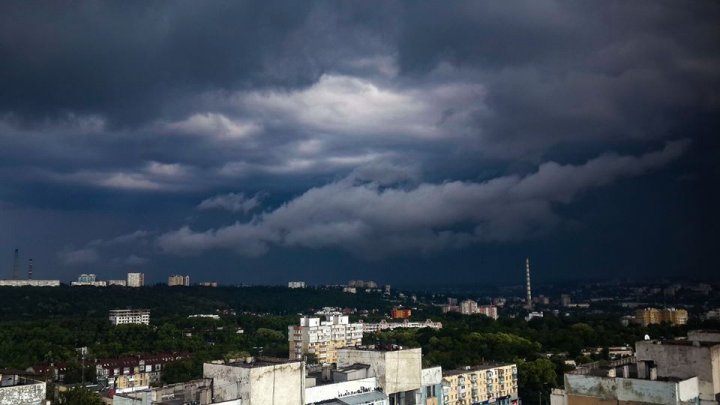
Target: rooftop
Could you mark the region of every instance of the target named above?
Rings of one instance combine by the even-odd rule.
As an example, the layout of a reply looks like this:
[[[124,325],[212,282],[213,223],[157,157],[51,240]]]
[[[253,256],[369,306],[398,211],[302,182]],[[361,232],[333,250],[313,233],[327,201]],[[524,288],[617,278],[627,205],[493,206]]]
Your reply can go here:
[[[281,358],[265,357],[260,358],[249,358],[244,361],[238,361],[226,364],[230,366],[247,368],[264,367],[275,365],[294,363],[300,363],[300,360],[292,360]]]
[[[480,371],[488,370],[500,367],[514,366],[516,364],[510,363],[485,363],[480,365],[472,366],[463,369],[443,370],[443,376],[450,376]]]

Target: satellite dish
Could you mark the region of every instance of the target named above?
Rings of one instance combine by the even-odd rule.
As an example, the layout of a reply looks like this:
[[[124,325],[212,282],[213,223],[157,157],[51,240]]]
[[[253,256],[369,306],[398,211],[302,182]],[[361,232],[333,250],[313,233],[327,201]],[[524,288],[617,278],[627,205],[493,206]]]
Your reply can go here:
[[[645,334],[644,339],[645,341],[649,341],[650,340],[650,336],[647,334]]]

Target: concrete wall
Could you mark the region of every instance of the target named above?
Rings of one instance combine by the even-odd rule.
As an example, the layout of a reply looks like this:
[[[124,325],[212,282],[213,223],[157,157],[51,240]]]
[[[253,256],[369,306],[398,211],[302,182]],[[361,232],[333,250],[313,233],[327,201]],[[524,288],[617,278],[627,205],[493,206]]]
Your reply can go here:
[[[242,400],[242,405],[270,405],[274,404],[303,405],[304,387],[304,366],[302,362],[292,362],[288,363],[274,364],[262,366],[247,367],[227,365],[220,365],[205,363],[203,367],[203,378],[213,378],[213,400],[218,401],[228,401],[238,399]]]
[[[698,330],[688,331],[687,336],[688,340],[691,341],[709,342],[720,343],[720,332]]]
[[[426,386],[430,385],[441,384],[442,380],[442,368],[438,366],[439,367],[426,368],[421,370],[421,382],[422,386]]]
[[[0,388],[0,405],[39,405],[43,404],[46,396],[46,383],[36,383],[32,384],[19,385],[4,387]]]
[[[337,365],[339,368],[348,366],[355,363],[369,364],[375,373],[384,392],[389,394],[420,389],[422,385],[421,378],[421,348],[390,351],[360,350],[352,349],[342,349],[338,351],[338,360]]]
[[[310,404],[331,399],[339,398],[377,390],[380,386],[376,377],[374,377],[337,383],[317,386],[305,389],[305,404]]]
[[[615,400],[621,402],[632,402],[652,404],[671,404],[694,403],[698,396],[698,379],[694,377],[683,382],[682,386],[678,382],[673,382],[633,379],[602,377],[587,375],[565,374],[565,387],[568,397],[568,405],[572,405],[571,396],[591,397],[603,400]]]
[[[695,346],[691,344],[659,344],[654,341],[641,341],[636,343],[636,357],[638,361],[654,361],[657,366],[658,376],[664,377],[666,376],[686,379],[694,376],[698,377],[699,382],[700,398],[704,400],[714,400],[716,394],[720,393],[720,344],[712,347],[706,345],[702,346]]]
[[[246,405],[295,405],[303,405],[304,387],[304,363],[300,362],[292,362],[272,365],[261,367],[255,367],[251,368],[249,385],[250,391],[250,400]]]

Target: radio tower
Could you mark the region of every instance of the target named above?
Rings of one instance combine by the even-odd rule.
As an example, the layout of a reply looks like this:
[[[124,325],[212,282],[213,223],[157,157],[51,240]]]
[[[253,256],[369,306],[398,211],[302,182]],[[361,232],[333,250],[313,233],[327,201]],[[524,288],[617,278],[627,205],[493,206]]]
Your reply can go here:
[[[526,305],[528,309],[532,309],[532,299],[531,288],[530,267],[529,258],[526,258]]]
[[[15,280],[18,279],[19,253],[19,249],[16,248],[14,251],[13,270],[12,278]]]
[[[31,280],[32,280],[33,263],[33,259],[29,259],[28,266],[28,279]]]

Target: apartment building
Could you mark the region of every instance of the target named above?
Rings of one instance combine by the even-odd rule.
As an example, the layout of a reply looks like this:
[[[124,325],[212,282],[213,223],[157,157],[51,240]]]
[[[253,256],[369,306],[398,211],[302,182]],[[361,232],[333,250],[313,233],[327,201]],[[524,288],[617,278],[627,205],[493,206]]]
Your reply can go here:
[[[168,277],[168,286],[190,286],[190,279],[189,275],[184,276],[180,275],[172,275]]]
[[[306,288],[306,285],[304,281],[292,281],[288,282],[288,288],[292,289],[301,288]]]
[[[665,322],[675,325],[683,325],[687,324],[688,318],[688,313],[685,309],[666,308],[662,309],[652,308],[644,308],[636,311],[635,316],[635,322],[644,326],[647,326],[651,324],[659,324]]]
[[[505,405],[518,405],[518,391],[517,368],[515,364],[486,364],[474,367],[467,367],[463,369],[443,371],[443,404],[462,405],[469,405],[479,403]]]
[[[298,326],[288,326],[289,356],[290,360],[302,360],[306,354],[314,354],[321,364],[328,364],[337,362],[337,350],[341,348],[354,347],[361,344],[363,333],[363,323],[350,323],[348,316],[338,315],[329,315],[322,322],[320,317],[301,317]]]
[[[144,285],[144,273],[128,273],[127,276],[127,286],[130,287],[143,287]]]
[[[114,310],[109,310],[109,318],[110,322],[114,325],[129,324],[143,324],[148,325],[150,317],[150,311],[145,309],[118,309]]]
[[[412,310],[408,308],[407,308],[396,307],[391,310],[391,318],[394,319],[409,319],[412,315]]]
[[[227,364],[204,363],[203,368],[203,378],[212,379],[212,397],[213,403],[240,400],[232,403],[246,405],[286,404],[291,405],[302,405],[304,394],[305,370],[304,362],[288,360],[268,359],[257,360],[249,358],[244,361]]]

